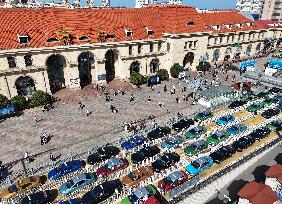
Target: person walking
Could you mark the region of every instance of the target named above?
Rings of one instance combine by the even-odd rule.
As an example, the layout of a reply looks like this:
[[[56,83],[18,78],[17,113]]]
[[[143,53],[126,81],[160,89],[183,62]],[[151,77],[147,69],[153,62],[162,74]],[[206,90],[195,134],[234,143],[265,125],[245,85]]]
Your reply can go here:
[[[131,102],[133,102],[135,98],[133,94],[131,94],[130,101]]]
[[[91,112],[88,110],[86,110],[86,116],[89,116]]]
[[[149,96],[148,98],[148,102],[151,102],[151,97]]]
[[[35,123],[38,123],[39,120],[38,120],[37,116],[34,116]]]
[[[167,86],[165,84],[164,88],[164,92],[168,91],[167,90]]]
[[[179,103],[179,97],[176,97],[176,103]]]

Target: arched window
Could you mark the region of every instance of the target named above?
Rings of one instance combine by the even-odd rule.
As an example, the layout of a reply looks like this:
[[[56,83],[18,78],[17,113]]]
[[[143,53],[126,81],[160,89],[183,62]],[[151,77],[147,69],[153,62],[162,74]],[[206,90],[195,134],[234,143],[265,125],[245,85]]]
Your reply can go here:
[[[219,57],[220,57],[220,53],[219,49],[215,49],[213,53],[213,60],[211,61],[218,61]]]
[[[35,86],[34,81],[31,77],[27,76],[23,76],[19,77],[16,81],[15,84],[18,94],[18,95],[25,96],[30,96],[34,93],[36,89]]]
[[[132,62],[132,64],[130,66],[130,75],[135,72],[138,73],[140,73],[140,63],[137,61],[136,61]]]
[[[154,59],[150,62],[150,73],[156,73],[159,69],[159,59],[156,58]]]
[[[9,68],[16,68],[16,61],[15,57],[7,57],[7,61],[8,61]]]

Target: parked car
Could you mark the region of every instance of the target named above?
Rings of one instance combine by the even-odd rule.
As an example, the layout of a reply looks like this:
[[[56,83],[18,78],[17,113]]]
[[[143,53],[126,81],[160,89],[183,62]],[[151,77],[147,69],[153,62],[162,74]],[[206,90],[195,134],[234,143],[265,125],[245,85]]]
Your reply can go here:
[[[153,175],[153,170],[151,166],[143,166],[131,172],[127,175],[123,177],[122,182],[124,185],[131,186],[135,185],[139,183],[143,180],[144,180]]]
[[[255,142],[255,139],[253,137],[247,136],[243,136],[245,137],[242,137],[238,140],[233,143],[233,147],[238,151],[240,152],[249,147]]]
[[[119,170],[126,168],[129,164],[128,160],[123,158],[124,159],[115,158],[113,158],[109,160],[108,159],[107,163],[98,169],[97,168],[97,172],[96,172],[98,176],[108,176],[108,175],[113,173]]]
[[[272,104],[278,103],[279,101],[279,99],[278,99],[274,97],[275,98],[268,98],[264,100],[261,102],[264,106],[268,106]]]
[[[149,185],[145,187],[142,187],[134,191],[128,196],[124,198],[121,200],[121,204],[136,204],[138,203],[143,204],[149,197],[154,196],[157,192],[156,187],[152,185]]]
[[[267,98],[269,94],[268,92],[261,92],[255,95],[259,98]]]
[[[201,157],[195,160],[185,167],[186,171],[191,175],[195,175],[198,174],[206,169],[210,168],[213,164],[213,162],[212,158],[208,156],[203,156],[205,157]]]
[[[73,192],[83,188],[88,185],[96,181],[97,179],[97,175],[94,173],[83,173],[74,177],[70,180],[65,183],[64,183],[60,186],[59,191],[61,194],[66,195]]]
[[[80,204],[81,202],[79,198],[74,198],[76,199],[71,199],[63,201],[62,201],[58,204]]]
[[[118,148],[114,146],[108,145],[100,148],[98,148],[97,152],[94,153],[88,156],[87,161],[88,164],[92,164],[93,165],[106,160],[111,158],[119,154],[120,151],[119,148]]]
[[[233,125],[231,127],[227,128],[227,132],[229,135],[236,134],[234,135],[239,134],[242,132],[243,132],[247,130],[247,127],[245,125],[241,124],[237,124]]]
[[[206,141],[202,140],[199,140],[194,142],[188,146],[187,145],[184,149],[185,154],[189,155],[196,154],[203,151],[204,150],[208,148],[208,143]]]
[[[171,129],[169,127],[165,126],[163,127],[158,127],[152,131],[148,133],[147,137],[149,140],[153,140],[164,137],[165,136],[169,134],[171,134]]]
[[[265,107],[264,106],[262,103],[258,103],[256,102],[254,103],[253,103],[249,106],[247,107],[247,111],[252,112],[258,111],[259,110]]]
[[[269,109],[264,111],[261,115],[263,117],[267,119],[268,119],[279,114],[280,112],[281,111],[277,108],[272,108],[274,109]]]
[[[173,130],[179,132],[190,127],[192,125],[194,125],[194,121],[191,119],[182,119],[176,123],[173,124],[172,127]]]
[[[51,179],[56,179],[61,177],[78,170],[84,167],[85,166],[85,162],[81,160],[76,160],[72,161],[69,161],[65,163],[61,164],[57,167],[51,170],[48,174],[48,178]]]
[[[275,94],[282,92],[282,89],[276,87],[272,87],[272,88],[268,90],[268,93]]]
[[[95,188],[83,195],[82,200],[82,204],[88,204],[99,203],[105,200],[110,197],[117,191],[121,192],[123,186],[120,180],[118,179],[115,180],[107,181],[101,184],[96,186]]]
[[[22,179],[17,181],[13,184],[5,188],[4,187],[0,193],[0,198],[12,198],[18,195],[19,194],[23,193],[30,189],[37,187],[41,184],[40,177],[38,176],[34,176],[25,178]]]
[[[139,163],[146,159],[154,156],[160,153],[160,149],[156,146],[155,145],[153,146],[148,146],[143,148],[136,152],[131,155],[131,162],[135,164],[138,163]]]
[[[271,132],[271,130],[267,127],[262,127],[258,129],[257,129],[248,135],[250,136],[256,140],[260,140],[259,141],[270,134]]]
[[[280,120],[276,120],[272,121],[265,126],[267,127],[272,131],[276,131],[277,128],[282,128],[282,121]]]
[[[245,101],[250,102],[248,101],[253,101],[259,98],[257,96],[253,94],[249,94],[245,99]]]
[[[175,148],[180,147],[178,146],[184,142],[184,138],[182,136],[178,135],[174,135],[169,137],[165,140],[166,141],[161,142],[161,147],[164,148],[170,149],[171,148]]]
[[[165,153],[158,159],[152,163],[153,171],[156,172],[160,172],[165,169],[166,169],[180,161],[180,157],[177,153],[173,152],[171,153]]]
[[[185,171],[176,171],[172,173],[171,173],[167,176],[158,182],[158,187],[164,191],[168,191],[173,189],[178,186],[186,182],[190,177]]]
[[[205,134],[207,130],[202,126],[197,126],[195,127],[194,127],[185,133],[185,135],[187,139],[191,139],[196,138],[203,134]]]
[[[224,116],[223,116],[216,120],[216,124],[219,125],[226,125],[234,121],[235,121],[236,118],[233,116],[229,114]]]
[[[56,189],[52,189],[54,190],[50,190],[40,191],[24,197],[19,203],[20,204],[43,204],[52,203],[56,198],[58,193]]]
[[[229,134],[224,131],[216,131],[216,132],[212,134],[207,138],[207,142],[210,143],[219,143],[228,138],[229,136]]]
[[[140,135],[136,135],[138,136],[134,136],[129,139],[126,141],[122,143],[121,142],[121,146],[122,148],[127,150],[130,149],[134,148],[143,144],[148,140],[144,137]]]
[[[156,75],[152,76],[150,76],[148,80],[148,87],[153,86],[151,85],[156,85],[160,83],[161,83],[161,82],[158,76]]]
[[[195,121],[203,121],[209,118],[212,118],[213,117],[213,113],[209,111],[205,111],[198,113],[194,118]]]
[[[214,163],[220,163],[225,160],[231,157],[232,156],[236,153],[236,149],[231,145],[226,145],[228,146],[224,146],[214,152],[211,153],[210,156],[212,159]]]
[[[236,100],[238,101],[234,101],[228,106],[231,110],[232,109],[245,105],[247,102],[243,100]]]

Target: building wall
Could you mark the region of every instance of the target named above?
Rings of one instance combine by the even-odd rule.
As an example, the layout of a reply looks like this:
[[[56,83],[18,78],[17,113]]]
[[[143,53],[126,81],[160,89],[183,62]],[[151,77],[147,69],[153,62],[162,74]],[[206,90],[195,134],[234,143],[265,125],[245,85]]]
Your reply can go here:
[[[281,186],[282,184],[275,178],[266,177],[265,184],[271,187],[272,190],[276,192],[279,186]]]
[[[115,64],[115,77],[123,79],[129,78],[130,74],[130,65],[135,61],[140,62],[140,73],[146,75],[150,75],[150,62],[156,58],[159,60],[159,69],[167,69],[170,73],[170,68],[174,63],[178,63],[183,67],[183,60],[188,53],[193,53],[194,59],[192,65],[188,64],[185,66],[190,69],[195,70],[201,58],[207,55],[209,56],[208,62],[215,63],[212,61],[214,49],[220,49],[220,56],[218,61],[222,61],[225,55],[226,49],[231,48],[231,57],[232,59],[237,48],[233,44],[240,44],[242,48],[241,57],[246,55],[247,46],[252,45],[251,55],[257,54],[256,46],[261,43],[260,51],[263,49],[263,39],[282,36],[282,29],[273,29],[268,31],[264,30],[223,33],[218,34],[214,33],[190,33],[175,35],[166,34],[163,39],[158,39],[138,41],[108,43],[98,44],[78,45],[38,48],[30,48],[11,50],[4,50],[0,51],[0,86],[0,93],[10,97],[17,95],[15,84],[16,79],[21,76],[29,76],[34,79],[37,90],[42,90],[50,92],[49,82],[46,64],[48,58],[54,54],[61,55],[65,61],[64,66],[64,75],[66,87],[75,88],[80,88],[80,83],[74,83],[75,79],[79,79],[78,60],[80,54],[84,52],[90,52],[94,57],[94,61],[91,65],[92,82],[103,82],[98,80],[98,76],[106,74],[105,65],[105,55],[108,50],[112,50],[117,54],[118,58]],[[32,54],[33,66],[27,68],[23,57],[27,54]],[[12,56],[16,58],[17,68],[9,68],[7,57]],[[138,54],[138,45],[141,45],[141,52]],[[130,45],[132,49],[132,54],[128,53]],[[150,44],[153,44],[153,51],[150,50]],[[159,43],[162,44],[159,50]]]
[[[262,13],[262,18],[260,19],[265,20],[282,21],[282,0],[265,0],[265,1]]]
[[[237,10],[243,12],[244,12],[261,13],[263,6],[264,0],[237,0],[236,9]]]

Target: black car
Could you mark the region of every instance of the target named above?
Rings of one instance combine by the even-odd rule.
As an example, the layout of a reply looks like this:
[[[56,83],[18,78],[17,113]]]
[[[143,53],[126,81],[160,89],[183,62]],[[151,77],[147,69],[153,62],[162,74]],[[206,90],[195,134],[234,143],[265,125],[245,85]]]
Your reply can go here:
[[[160,171],[166,169],[170,167],[176,163],[180,161],[180,157],[177,153],[173,152],[171,153],[166,153],[164,154],[158,159],[152,163],[153,171],[156,172],[162,172]]]
[[[245,136],[243,137],[238,140],[234,142],[232,146],[238,151],[241,152],[245,149],[251,146],[255,141],[255,139],[253,137],[249,136]]]
[[[275,93],[280,93],[281,91],[281,89],[276,87],[271,88],[269,91],[268,89],[268,93],[277,94]]]
[[[269,109],[264,111],[261,115],[263,117],[267,119],[268,119],[279,114],[280,112],[280,110],[276,108],[272,109]]]
[[[110,197],[114,194],[116,190],[121,191],[123,186],[122,185],[121,181],[118,179],[114,180],[105,182],[95,187],[95,188],[83,195],[81,204],[94,204],[99,203],[105,200]]]
[[[141,162],[146,159],[154,156],[159,153],[160,153],[160,149],[156,146],[155,145],[153,146],[148,146],[143,148],[135,153],[134,152],[131,156],[131,159],[132,163],[136,163],[134,164]]]
[[[119,148],[118,148],[114,146],[108,145],[103,147],[102,147],[97,150],[97,152],[92,154],[88,156],[87,161],[87,163],[91,164],[95,164],[100,162],[111,158],[119,154],[120,151]]]
[[[56,198],[58,194],[58,191],[55,189],[51,190],[40,191],[35,193],[28,196],[26,196],[18,203],[23,204],[43,204],[52,203]]]
[[[261,92],[255,95],[259,98],[265,98],[269,95],[268,94],[267,92]]]
[[[250,134],[248,135],[254,138],[256,140],[260,140],[265,137],[271,133],[271,130],[270,129],[266,127],[262,127],[262,128],[257,129]]]
[[[231,109],[233,109],[244,105],[248,102],[241,100],[237,101],[233,101],[228,107]]]
[[[210,154],[210,156],[213,160],[213,162],[218,163],[220,163],[225,160],[229,158],[236,153],[236,149],[231,145],[226,145],[228,146],[224,146],[214,152]]]
[[[161,138],[171,133],[171,129],[169,127],[165,126],[163,127],[158,127],[152,131],[147,134],[147,138],[150,140],[154,140],[160,138]]]
[[[188,128],[192,125],[194,125],[194,121],[191,119],[181,119],[181,120],[177,122],[172,125],[172,129],[178,132],[183,131],[181,130],[186,129]]]

